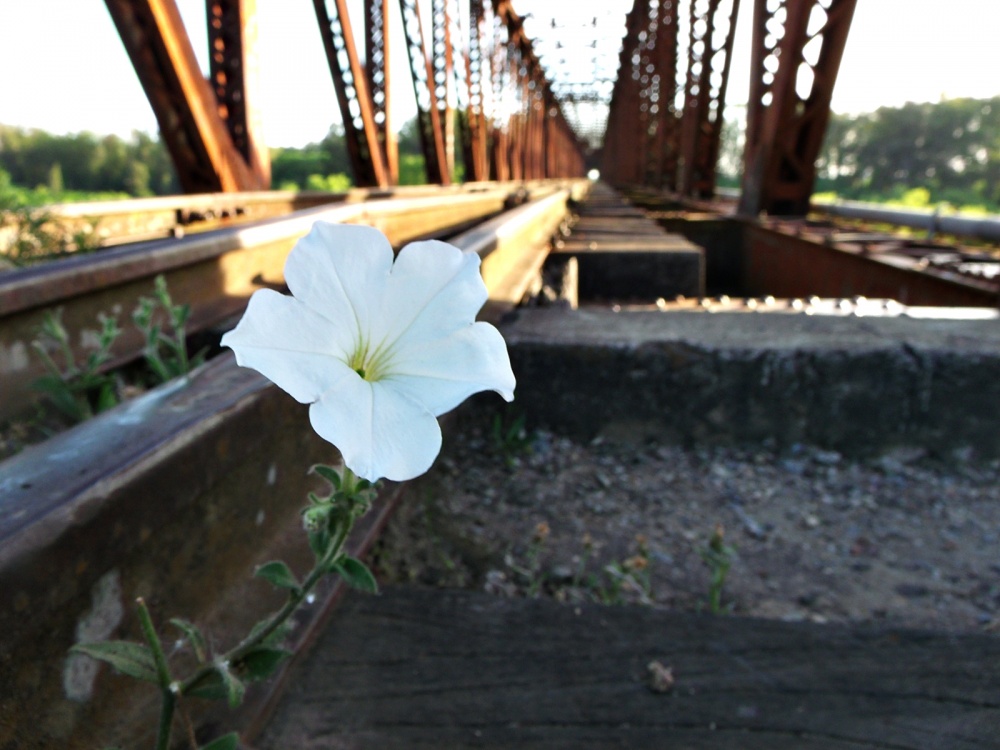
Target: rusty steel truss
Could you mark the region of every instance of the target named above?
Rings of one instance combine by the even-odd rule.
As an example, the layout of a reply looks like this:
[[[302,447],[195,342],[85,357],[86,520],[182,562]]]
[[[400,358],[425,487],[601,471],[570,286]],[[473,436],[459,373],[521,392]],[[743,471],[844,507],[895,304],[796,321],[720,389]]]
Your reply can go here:
[[[715,167],[719,150],[726,89],[739,0],[688,0],[686,14],[682,12],[682,0],[635,0],[628,17],[621,51],[619,73],[612,96],[601,162],[602,175],[613,183],[648,185],[696,197],[712,196],[715,185]],[[678,69],[682,22],[686,22],[687,64],[683,77]]]
[[[857,0],[783,0],[779,3],[755,0],[750,100],[748,106],[741,212],[754,215],[764,212],[774,215],[803,215],[807,213],[815,179],[815,165],[829,117],[833,89]]]
[[[617,79],[610,108],[601,161],[602,175],[614,184],[652,186],[697,199],[713,196],[722,131],[724,106],[739,0],[635,0],[627,19]],[[805,215],[815,180],[815,164],[829,117],[829,107],[856,0],[755,0],[753,10],[753,40],[741,211],[750,214]],[[678,71],[678,47],[684,23],[688,62],[684,72]]]
[[[254,94],[248,70],[252,70],[255,41],[254,20],[255,0],[208,0],[207,7],[210,46],[210,81],[203,77],[174,0],[106,0],[106,5],[157,118],[161,134],[175,164],[184,192],[229,192],[265,189],[270,181],[268,151],[261,142],[254,107]]]
[[[584,167],[581,145],[565,119],[536,55],[509,0],[469,0],[467,35],[460,27],[458,0],[428,0],[431,23],[427,29],[420,0],[398,0],[417,103],[417,117],[428,182],[448,185],[456,173],[456,151],[461,151],[466,180],[518,180],[581,175]],[[185,192],[226,192],[264,189],[270,185],[269,154],[260,137],[253,82],[247,72],[255,69],[255,0],[206,0],[210,67],[207,81],[203,76],[174,0],[105,0],[156,116]],[[390,186],[399,182],[398,148],[390,119],[389,0],[364,0],[364,58],[359,51],[346,0],[312,0],[338,102],[355,183],[360,186]]]
[[[390,51],[405,44],[417,107],[417,124],[428,182],[447,186],[460,175],[465,181],[520,180],[581,175],[585,168],[587,146],[565,117],[561,104],[594,106],[609,100],[604,140],[596,161],[605,179],[614,184],[651,186],[698,199],[713,196],[739,0],[634,0],[627,17],[614,87],[604,74],[586,91],[576,79],[561,82],[558,94],[510,0],[397,0],[403,34],[390,42],[390,0],[364,0],[361,26],[352,26],[347,0],[312,0],[341,115],[355,184],[383,188],[399,183],[398,149],[391,121]],[[255,0],[206,0],[210,61],[207,81],[202,77],[174,0],[105,0],[150,101],[186,192],[264,189],[270,181],[268,153],[260,137],[251,70],[255,69]],[[748,108],[741,211],[799,216],[807,210],[815,176],[815,163],[829,116],[829,105],[856,0],[754,0],[750,98]],[[591,39],[606,33],[594,18]],[[551,35],[560,34],[553,15]]]

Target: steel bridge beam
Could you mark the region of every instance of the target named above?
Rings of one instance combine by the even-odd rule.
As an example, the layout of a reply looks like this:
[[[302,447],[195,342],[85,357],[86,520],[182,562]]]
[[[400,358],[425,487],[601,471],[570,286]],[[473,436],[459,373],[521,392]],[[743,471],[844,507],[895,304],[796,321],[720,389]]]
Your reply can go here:
[[[361,187],[388,186],[391,181],[386,137],[380,140],[373,99],[368,83],[368,73],[362,65],[356,48],[346,0],[334,0],[334,12],[330,13],[326,0],[312,0],[335,89],[345,131],[345,141],[351,162],[356,185]],[[383,101],[383,116],[388,112],[388,102]],[[386,27],[382,28],[384,46]],[[389,123],[386,116],[382,122]]]
[[[462,133],[463,139],[463,157],[467,181],[484,181],[490,178],[489,134],[486,115],[488,91],[492,81],[490,54],[486,47],[487,30],[492,24],[492,6],[487,6],[485,0],[469,0],[469,44],[465,62],[467,100],[466,105],[466,116]]]
[[[857,0],[784,0],[777,6],[764,0],[755,0],[751,87],[748,111],[744,175],[740,208],[741,213],[756,215],[763,211],[775,215],[806,215],[815,180],[815,166],[830,113],[830,102]]]
[[[438,88],[435,84],[435,64],[436,54],[432,57],[428,50],[419,0],[399,0],[417,108],[417,118],[420,140],[425,159],[426,179],[432,184],[451,185],[451,172],[446,152],[444,127],[442,111],[447,109],[446,96],[438,97]]]
[[[739,0],[729,0],[728,15],[725,0],[690,0],[688,60],[681,144],[681,163],[680,192],[687,196],[706,198],[715,194],[715,174],[724,120],[724,104],[739,4]]]
[[[157,119],[160,132],[175,165],[182,189],[187,193],[248,191],[268,188],[270,179],[268,153],[259,139],[252,92],[247,83],[247,68],[251,68],[256,36],[253,23],[255,0],[208,0],[213,85],[201,75],[195,54],[174,0],[104,0]]]
[[[389,0],[365,0],[364,5],[365,18],[366,72],[368,87],[371,97],[373,116],[380,156],[384,159],[388,184],[397,186],[399,179],[398,142],[390,120],[391,82],[390,69]]]

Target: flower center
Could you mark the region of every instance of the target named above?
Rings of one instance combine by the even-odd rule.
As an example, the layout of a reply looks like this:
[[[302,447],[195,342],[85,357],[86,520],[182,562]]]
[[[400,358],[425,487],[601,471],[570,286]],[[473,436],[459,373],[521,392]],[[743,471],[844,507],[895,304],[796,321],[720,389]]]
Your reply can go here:
[[[371,382],[375,382],[386,377],[389,373],[392,360],[391,350],[381,345],[373,350],[367,341],[361,341],[347,363],[362,379]]]

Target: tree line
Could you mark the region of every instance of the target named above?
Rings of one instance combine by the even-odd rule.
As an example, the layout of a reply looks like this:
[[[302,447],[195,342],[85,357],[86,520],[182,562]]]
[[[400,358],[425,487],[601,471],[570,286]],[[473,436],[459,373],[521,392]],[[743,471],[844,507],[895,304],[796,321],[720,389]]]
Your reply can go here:
[[[1000,96],[988,99],[956,98],[930,103],[908,103],[900,107],[882,107],[871,113],[853,114],[832,113],[817,162],[816,194],[855,200],[901,203],[915,207],[927,207],[945,203],[956,207],[994,212],[1000,211],[1000,100]],[[720,184],[737,187],[740,183],[743,151],[743,123],[728,119],[723,130],[720,161]]]
[[[856,115],[834,115],[831,119],[818,163],[818,191],[833,191],[843,197],[865,200],[903,199],[930,204],[947,203],[957,206],[977,207],[994,211],[1000,208],[1000,100],[999,96],[988,99],[948,99],[933,103],[909,103],[897,108],[882,107],[872,113]]]
[[[127,140],[114,135],[100,136],[87,132],[57,136],[41,130],[0,125],[0,208],[18,203],[33,204],[85,198],[92,193],[108,197],[167,195],[179,192],[179,183],[167,149],[159,139],[137,130]],[[271,148],[272,185],[276,189],[345,190],[351,186],[349,157],[341,127],[333,127],[321,141],[298,148]],[[403,126],[398,136],[401,184],[418,184],[424,181],[424,167],[415,117]]]
[[[894,200],[920,206],[942,203],[1000,211],[1000,96],[989,99],[948,99],[933,103],[912,103],[855,115],[832,114],[818,162],[817,193],[833,193],[842,198],[881,201]],[[168,154],[160,139],[137,131],[128,139],[84,133],[57,136],[43,131],[0,125],[0,186],[39,189],[41,198],[57,199],[73,190],[141,196],[176,193],[180,188]],[[350,184],[350,164],[341,129],[334,126],[321,141],[298,148],[272,149],[272,185],[277,189],[346,189]],[[399,136],[401,184],[423,182],[423,165],[415,119],[405,124]],[[738,184],[742,159],[741,128],[738,123],[728,123],[723,136],[720,184]]]

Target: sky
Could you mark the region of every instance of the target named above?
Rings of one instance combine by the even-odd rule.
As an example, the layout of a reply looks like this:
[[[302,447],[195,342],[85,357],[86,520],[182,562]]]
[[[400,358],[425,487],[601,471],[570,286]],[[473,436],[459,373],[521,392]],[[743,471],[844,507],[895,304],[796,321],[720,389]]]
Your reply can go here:
[[[102,0],[0,0],[0,123],[61,133],[86,131],[127,136],[134,130],[156,133],[157,124]],[[1000,95],[1000,45],[995,41],[1000,24],[1000,1],[981,0],[859,0],[833,97],[834,111],[856,113],[913,101],[936,101],[944,97],[988,97]],[[340,117],[312,6],[307,0],[257,0],[259,19],[259,88],[265,141],[272,147],[301,145],[320,140]],[[726,105],[745,103],[749,86],[750,19],[753,0],[742,0]],[[394,54],[393,120],[398,125],[415,113],[403,46]],[[204,0],[177,0],[202,66],[207,70]],[[629,0],[547,0],[548,9],[578,15],[586,3],[619,3],[627,10]],[[600,29],[616,48],[624,31],[624,10],[619,28]],[[353,25],[361,27],[360,0],[353,0]],[[401,39],[397,7],[394,2],[396,39]]]

